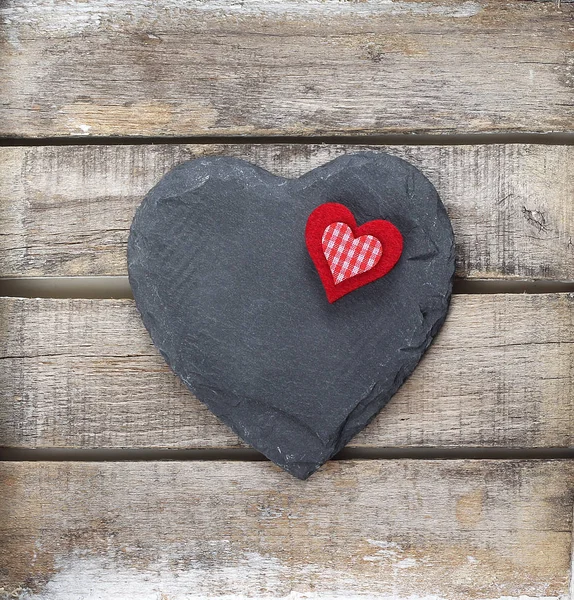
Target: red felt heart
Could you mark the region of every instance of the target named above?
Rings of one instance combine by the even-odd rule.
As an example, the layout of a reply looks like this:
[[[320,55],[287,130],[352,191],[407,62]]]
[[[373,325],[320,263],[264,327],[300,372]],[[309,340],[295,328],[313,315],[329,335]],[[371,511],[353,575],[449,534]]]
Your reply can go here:
[[[403,245],[403,239],[399,230],[387,220],[372,220],[358,227],[350,210],[338,203],[326,203],[316,208],[309,216],[305,231],[306,245],[325,289],[328,301],[332,303],[348,293],[386,275],[395,265],[401,256]]]

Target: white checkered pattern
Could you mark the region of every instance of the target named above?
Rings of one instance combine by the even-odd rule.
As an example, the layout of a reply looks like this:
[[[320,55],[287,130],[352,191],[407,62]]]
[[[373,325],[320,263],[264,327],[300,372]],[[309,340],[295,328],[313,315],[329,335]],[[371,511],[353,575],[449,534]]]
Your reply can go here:
[[[341,221],[329,225],[325,230],[322,236],[322,247],[336,285],[349,278],[372,269],[378,262],[382,255],[382,244],[375,236],[365,235],[355,238],[350,227]]]

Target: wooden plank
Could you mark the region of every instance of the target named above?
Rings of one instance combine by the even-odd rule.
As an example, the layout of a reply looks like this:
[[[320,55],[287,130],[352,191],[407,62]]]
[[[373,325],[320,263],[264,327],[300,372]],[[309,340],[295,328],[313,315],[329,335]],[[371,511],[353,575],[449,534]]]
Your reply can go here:
[[[47,447],[82,448],[226,448],[241,445],[239,439],[194,398],[169,369],[151,343],[131,300],[65,300],[4,298],[1,304],[0,376],[0,445],[28,448]],[[368,428],[351,442],[351,447],[568,447],[574,445],[574,294],[547,295],[455,295],[445,327],[412,376]]]
[[[0,108],[0,136],[170,136],[221,134],[285,135],[415,133],[539,132],[572,130],[573,55],[571,24],[574,7],[570,2],[553,2],[466,0],[363,1],[359,5],[339,0],[252,0],[246,2],[167,0],[132,0],[128,9],[122,0],[93,0],[84,3],[61,0],[4,0],[0,13],[3,19],[1,41],[3,93]]]
[[[0,467],[0,586],[25,600],[76,600],[80,598],[118,600],[136,597],[143,600],[264,599],[372,600],[443,599],[566,600],[568,589],[574,463],[570,461],[332,461],[306,482],[297,481],[268,462],[3,463]]]
[[[367,150],[383,150],[407,159],[422,169],[438,189],[452,219],[457,243],[457,273],[459,277],[480,278],[531,278],[553,280],[574,280],[574,177],[574,147],[564,146],[519,145],[443,146],[248,145],[170,145],[1,148],[0,158],[3,168],[0,174],[0,276],[126,275],[125,248],[133,211],[148,190],[174,165],[198,156],[224,154],[244,158],[283,176],[295,177],[344,153]]]

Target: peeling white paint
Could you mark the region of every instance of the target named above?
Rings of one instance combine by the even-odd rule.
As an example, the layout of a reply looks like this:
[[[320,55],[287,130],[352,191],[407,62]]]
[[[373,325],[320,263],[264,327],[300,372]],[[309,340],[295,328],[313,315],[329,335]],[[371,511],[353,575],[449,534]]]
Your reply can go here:
[[[371,562],[382,560],[397,559],[399,555],[404,551],[398,543],[368,539],[366,541],[371,545],[379,549],[372,555],[363,556],[363,560]]]
[[[402,560],[401,560],[396,563],[396,567],[402,569],[410,568],[414,567],[418,564],[417,563],[416,559],[410,558],[406,558]]]
[[[239,0],[231,2],[227,0],[196,0],[186,4],[198,10],[209,11],[234,12],[245,14],[273,13],[282,15],[293,14],[311,14],[319,11],[326,14],[348,14],[354,16],[367,15],[371,16],[377,13],[394,14],[412,14],[435,15],[454,17],[468,17],[476,14],[481,10],[478,2],[468,0],[457,5],[446,5],[395,0],[368,0],[357,2],[346,0],[250,0],[246,2]]]
[[[92,128],[92,126],[85,124],[80,124],[79,127],[81,129],[84,134],[88,134]]]
[[[226,574],[217,569],[217,580],[223,575],[229,576],[229,584],[219,581],[218,586],[223,590],[228,589],[241,590],[237,593],[214,593],[212,577],[206,580],[206,572],[193,567],[175,571],[166,564],[160,562],[147,566],[145,573],[134,568],[122,567],[112,560],[101,558],[72,557],[58,565],[59,571],[47,584],[41,592],[35,593],[18,587],[13,597],[22,600],[130,600],[134,599],[141,600],[449,600],[442,595],[428,594],[423,595],[365,594],[353,592],[353,582],[349,581],[349,590],[317,591],[312,592],[290,591],[285,593],[261,592],[261,587],[270,590],[284,588],[288,579],[285,567],[276,559],[252,553],[246,556],[246,564],[223,568]],[[483,598],[479,600],[566,600],[566,597],[548,596],[544,597],[520,595],[495,598]],[[246,577],[252,568],[258,570],[261,578],[249,583]],[[250,592],[249,587],[258,587],[257,591]]]
[[[14,50],[19,51],[23,48],[19,38],[17,28],[11,27],[12,23],[10,19],[6,19],[0,22],[0,24],[3,24],[5,29],[6,40],[9,44]]]
[[[79,34],[94,31],[106,25],[113,29],[127,26],[131,28],[143,24],[147,27],[157,19],[161,20],[163,28],[171,19],[177,27],[181,23],[182,13],[214,13],[220,16],[265,16],[287,18],[334,16],[348,15],[354,18],[371,17],[378,15],[413,15],[467,18],[475,15],[481,11],[480,2],[473,0],[447,4],[401,0],[366,0],[359,2],[344,0],[214,0],[163,0],[160,5],[151,0],[132,0],[128,10],[120,3],[113,3],[108,0],[92,0],[88,2],[56,3],[46,0],[34,2],[28,1],[24,7],[19,0],[9,0],[0,10],[0,22],[10,29],[23,26],[37,29],[39,33]],[[145,31],[150,40],[158,38],[153,32]]]

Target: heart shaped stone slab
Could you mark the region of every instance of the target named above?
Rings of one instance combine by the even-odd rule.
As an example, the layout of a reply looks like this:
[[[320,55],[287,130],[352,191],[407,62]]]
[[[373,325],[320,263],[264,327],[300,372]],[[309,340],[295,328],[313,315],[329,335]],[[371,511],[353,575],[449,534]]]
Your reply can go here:
[[[151,338],[171,368],[209,409],[246,441],[291,474],[305,480],[371,421],[415,368],[446,317],[454,272],[454,241],[450,221],[434,187],[423,174],[407,162],[387,154],[370,152],[343,156],[296,179],[285,179],[244,161],[229,157],[202,158],[181,164],[166,175],[146,196],[133,219],[128,245],[128,270],[136,304]],[[403,237],[402,255],[390,273],[330,303],[305,244],[305,227],[310,214],[323,203],[336,202],[350,209],[358,225],[377,219],[389,220]]]

